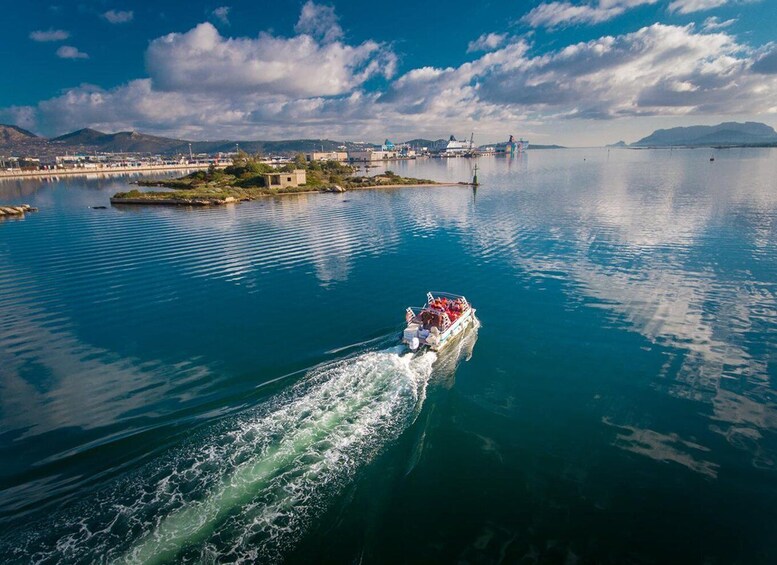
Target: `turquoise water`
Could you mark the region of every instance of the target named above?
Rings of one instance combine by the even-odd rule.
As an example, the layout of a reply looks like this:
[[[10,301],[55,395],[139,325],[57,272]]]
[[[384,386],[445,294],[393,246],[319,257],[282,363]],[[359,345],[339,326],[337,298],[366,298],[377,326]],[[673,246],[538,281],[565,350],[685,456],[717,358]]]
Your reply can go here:
[[[480,158],[480,188],[442,187],[291,196],[213,209],[131,208],[91,209],[127,187],[127,177],[0,182],[0,203],[31,203],[41,209],[22,220],[0,221],[0,552],[9,563],[281,561],[298,562],[633,562],[774,563],[777,550],[777,149],[711,151],[582,150],[532,151],[514,159]],[[427,289],[465,293],[483,325],[448,352],[410,357],[396,347],[406,305],[420,305]],[[454,158],[391,165],[400,174],[454,181],[469,179],[473,162]]]

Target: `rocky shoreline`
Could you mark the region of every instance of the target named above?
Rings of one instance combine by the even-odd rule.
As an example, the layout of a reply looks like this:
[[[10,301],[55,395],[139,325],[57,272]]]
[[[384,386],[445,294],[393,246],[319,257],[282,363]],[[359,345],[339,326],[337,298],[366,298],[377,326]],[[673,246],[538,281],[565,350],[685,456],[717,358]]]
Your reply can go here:
[[[166,193],[143,193],[137,192],[129,196],[125,196],[126,193],[119,193],[110,199],[111,204],[118,205],[148,205],[191,206],[197,207],[208,206],[217,206],[269,197],[305,194],[342,193],[353,190],[387,189],[421,187],[455,186],[468,185],[468,183],[427,183],[412,184],[383,184],[353,187],[346,189],[338,185],[317,189],[264,192],[247,194],[243,192],[237,196],[199,196],[187,197],[179,195],[174,191]]]
[[[112,197],[110,200],[111,204],[151,205],[191,206],[201,206],[222,205],[239,201],[235,197],[217,198],[173,198],[163,199],[141,198],[132,198]]]
[[[23,216],[27,213],[32,212],[37,212],[38,208],[30,206],[29,204],[24,204],[15,206],[5,205],[0,205],[0,218],[7,217],[18,217]]]

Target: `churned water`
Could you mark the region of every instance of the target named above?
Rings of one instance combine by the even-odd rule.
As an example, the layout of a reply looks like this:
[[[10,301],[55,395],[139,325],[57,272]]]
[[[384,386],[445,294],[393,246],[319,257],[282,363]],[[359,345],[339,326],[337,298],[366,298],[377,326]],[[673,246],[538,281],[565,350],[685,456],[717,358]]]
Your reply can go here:
[[[774,563],[777,557],[777,157],[775,149],[650,151],[582,150],[530,151],[513,159],[481,158],[479,189],[463,186],[288,196],[212,209],[107,207],[108,197],[128,185],[124,177],[1,182],[0,203],[33,203],[40,212],[0,224],[0,548],[4,561],[23,563],[311,562],[632,562]],[[406,355],[396,346],[406,306],[422,304],[426,290],[461,292],[476,306],[482,326],[441,354]],[[399,174],[455,181],[470,179],[474,161],[454,159],[391,164]]]

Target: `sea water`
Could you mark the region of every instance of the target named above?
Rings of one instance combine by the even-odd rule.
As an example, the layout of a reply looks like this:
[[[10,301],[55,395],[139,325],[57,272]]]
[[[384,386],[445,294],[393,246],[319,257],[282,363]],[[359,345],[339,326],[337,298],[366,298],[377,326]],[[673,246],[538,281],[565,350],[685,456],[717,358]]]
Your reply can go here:
[[[144,563],[236,561],[489,562],[493,561],[708,562],[773,562],[777,557],[777,189],[777,149],[529,151],[513,158],[485,157],[478,160],[480,187],[455,186],[287,196],[216,208],[108,207],[109,195],[127,188],[128,176],[0,182],[0,203],[31,203],[41,211],[0,223],[0,550],[8,562]],[[408,355],[396,348],[406,306],[423,304],[427,289],[464,293],[477,309],[482,328],[448,355]],[[471,179],[474,160],[415,160],[385,166],[400,174],[456,182]]]

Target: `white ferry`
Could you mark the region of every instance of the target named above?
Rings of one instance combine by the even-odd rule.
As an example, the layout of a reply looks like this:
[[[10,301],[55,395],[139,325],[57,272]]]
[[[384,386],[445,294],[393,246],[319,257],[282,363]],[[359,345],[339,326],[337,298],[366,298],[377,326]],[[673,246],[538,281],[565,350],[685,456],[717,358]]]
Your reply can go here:
[[[457,335],[475,323],[475,312],[464,296],[440,292],[427,292],[427,304],[421,308],[407,308],[406,315],[407,326],[403,333],[402,341],[414,351],[424,347],[437,351],[441,349]]]

